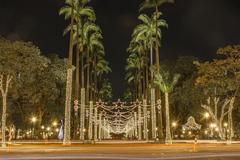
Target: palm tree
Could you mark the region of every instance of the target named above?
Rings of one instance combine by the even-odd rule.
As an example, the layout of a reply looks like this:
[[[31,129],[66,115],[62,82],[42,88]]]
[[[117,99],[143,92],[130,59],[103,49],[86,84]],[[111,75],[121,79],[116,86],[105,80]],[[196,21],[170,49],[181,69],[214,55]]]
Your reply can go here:
[[[74,44],[77,45],[76,50],[76,91],[75,89],[76,100],[80,99],[79,98],[79,78],[80,68],[79,64],[80,60],[79,51],[81,52],[81,60],[82,76],[81,74],[82,80],[81,78],[82,84],[83,89],[84,87],[84,64],[83,60],[84,54],[84,47],[86,40],[86,35],[92,30],[98,28],[92,23],[89,22],[93,22],[96,20],[96,16],[93,9],[90,7],[86,6],[86,5],[88,1],[87,0],[77,1],[75,0],[74,7],[75,22],[73,26],[74,34],[73,33]],[[70,11],[68,7],[64,7],[66,8],[63,8],[62,14],[65,13],[65,15],[69,15],[69,11]],[[65,34],[69,32],[71,28],[70,24],[65,30],[64,33]],[[68,19],[68,16],[65,16],[66,19]]]
[[[101,53],[99,52],[96,51],[99,50],[103,51],[102,53],[104,53],[104,49],[102,42],[103,37],[102,36],[100,28],[98,26],[94,27],[92,25],[92,32],[88,33],[87,31],[84,32],[89,34],[87,35],[86,36],[87,55],[87,84],[86,97],[87,101],[89,101],[90,93],[90,75],[91,77],[90,69],[92,66],[92,59],[94,59],[95,54]]]
[[[127,50],[130,54],[137,53],[140,57],[141,55],[142,60],[144,60],[145,61],[141,71],[142,73],[143,88],[142,89],[144,96],[145,100],[147,97],[148,81],[148,75],[149,77],[148,70],[149,70],[148,65],[148,56],[147,47],[146,47],[144,39],[138,40],[134,39],[136,38],[134,36],[132,40],[130,43],[130,45],[128,49]],[[142,37],[144,37],[143,35]]]
[[[151,76],[151,85],[153,85],[153,63],[153,46],[155,42],[156,44],[157,39],[161,39],[161,31],[160,27],[167,27],[167,24],[165,20],[161,19],[159,19],[161,15],[161,13],[157,13],[159,14],[152,14],[152,16],[150,17],[145,14],[141,14],[138,18],[142,23],[136,27],[133,33],[133,38],[134,36],[135,41],[143,40],[144,37],[145,39],[145,41],[143,41],[144,46],[149,46],[150,52]],[[158,26],[157,29],[157,33],[156,30],[156,25]]]
[[[96,101],[98,97],[99,99],[100,97],[99,98],[99,93],[100,87],[98,85],[99,83],[103,83],[104,82],[102,78],[104,74],[107,74],[111,72],[111,68],[109,67],[109,63],[104,58],[101,54],[97,55],[96,55],[94,71],[94,85],[95,89],[94,90],[96,94],[94,97]]]
[[[71,122],[70,124],[71,110],[71,105],[72,87],[72,63],[73,45],[73,32],[74,14],[74,7],[73,9],[74,4],[74,0],[66,0],[65,2],[66,6],[65,7],[60,9],[59,14],[65,14],[65,19],[70,17],[71,19],[70,25],[71,27],[70,31],[69,50],[68,66],[67,77],[66,94],[65,113],[64,134],[64,138],[63,143],[67,145],[70,144],[70,138],[71,140],[70,134]],[[68,12],[65,11],[68,9]]]
[[[142,21],[142,24],[138,25],[134,31],[134,33],[132,33],[136,36],[136,40],[140,39],[144,37],[146,38],[145,44],[146,46],[150,46],[150,76],[151,74],[150,78],[151,88],[155,87],[154,86],[153,80],[154,78],[154,71],[156,67],[153,64],[153,49],[154,43],[158,43],[158,39],[161,39],[161,28],[159,27],[166,27],[168,26],[165,20],[161,19],[160,20],[161,13],[159,12],[156,14],[153,13],[151,17],[149,17],[145,14],[141,14],[138,19]],[[160,110],[159,120],[160,118],[159,129],[159,134],[160,138],[163,137],[162,124],[162,113]],[[157,57],[157,55],[155,56]],[[159,58],[155,58],[157,59]],[[158,93],[157,95],[159,95]],[[144,35],[146,36],[143,36]],[[156,61],[157,63],[157,60]]]
[[[108,79],[104,79],[102,85],[100,87],[98,94],[98,96],[102,101],[107,102],[111,102],[112,98],[112,86]]]
[[[155,8],[155,16],[158,17],[159,11],[159,9],[158,8],[165,3],[174,3],[174,0],[144,0],[140,5],[140,11],[145,9],[154,8]],[[156,44],[155,42],[156,48],[155,47],[156,53],[156,70],[158,74],[160,68],[159,57],[159,40],[160,40],[157,33],[158,33],[158,29],[159,27],[157,22],[158,20],[158,18],[156,18],[155,21],[155,30]]]
[[[125,79],[126,78],[129,84],[134,83],[136,87],[136,95],[135,95],[137,99],[141,99],[142,97],[142,88],[143,70],[145,63],[145,57],[141,55],[136,53],[131,53],[133,54],[130,54],[127,60],[127,65],[125,69],[127,72]]]
[[[179,81],[180,76],[179,74],[175,74],[172,76],[170,76],[169,72],[165,72],[167,73],[158,73],[155,77],[154,83],[155,81],[155,83],[165,95],[165,101],[166,119],[166,135],[165,139],[167,143],[171,143],[172,137],[171,139],[170,123],[169,106],[169,93],[171,93],[172,92],[174,87],[177,83],[178,79]]]

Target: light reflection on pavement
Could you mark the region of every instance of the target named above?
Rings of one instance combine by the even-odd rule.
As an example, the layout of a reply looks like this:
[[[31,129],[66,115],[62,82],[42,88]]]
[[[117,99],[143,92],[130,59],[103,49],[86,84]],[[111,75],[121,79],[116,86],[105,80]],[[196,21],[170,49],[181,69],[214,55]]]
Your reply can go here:
[[[111,160],[158,160],[168,160],[189,159],[204,160],[202,159],[211,160],[240,160],[240,144],[233,144],[229,145],[223,144],[198,144],[196,148],[196,152],[193,151],[193,144],[174,144],[170,145],[160,144],[94,144],[77,144],[69,146],[63,146],[59,144],[36,145],[30,144],[24,144],[22,145],[16,145],[8,147],[4,149],[0,147],[0,160],[36,160],[40,159],[45,160],[75,160],[79,159],[88,160],[98,159]]]

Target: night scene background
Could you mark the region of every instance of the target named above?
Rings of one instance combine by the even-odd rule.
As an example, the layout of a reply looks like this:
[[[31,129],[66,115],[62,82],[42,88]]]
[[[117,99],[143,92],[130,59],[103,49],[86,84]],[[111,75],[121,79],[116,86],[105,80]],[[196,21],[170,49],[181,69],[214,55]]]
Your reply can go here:
[[[240,35],[240,0],[234,0],[0,0],[0,142],[0,160],[13,159],[120,159],[173,159],[214,159],[229,160],[240,159]]]
[[[195,56],[201,59],[208,59],[214,56],[218,47],[224,46],[228,44],[240,44],[240,2],[237,0],[177,0],[174,5],[170,4],[165,4],[160,8],[163,13],[163,18],[167,20],[169,28],[163,30],[162,46],[160,50],[160,59],[173,59],[180,55],[190,55]],[[68,37],[62,37],[63,30],[68,24],[58,13],[59,8],[63,6],[64,2],[60,0],[25,0],[21,1],[17,0],[0,0],[0,35],[12,40],[17,40],[32,41],[35,45],[39,46],[43,54],[55,53],[61,55],[61,57],[67,57],[68,49]],[[126,61],[127,54],[126,49],[128,47],[133,29],[139,22],[137,18],[139,14],[139,6],[140,2],[137,0],[93,0],[90,4],[95,9],[97,17],[97,23],[102,28],[104,39],[104,43],[106,54],[106,58],[110,63],[112,71],[108,76],[110,81],[112,82],[114,99],[121,97],[125,86],[124,74],[125,74],[124,68]]]

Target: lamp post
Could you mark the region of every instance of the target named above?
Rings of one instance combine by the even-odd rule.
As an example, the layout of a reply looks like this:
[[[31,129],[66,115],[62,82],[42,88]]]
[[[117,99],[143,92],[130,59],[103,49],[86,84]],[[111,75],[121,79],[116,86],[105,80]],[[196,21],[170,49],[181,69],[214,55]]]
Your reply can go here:
[[[224,129],[225,137],[226,141],[228,138],[228,133],[227,130],[228,132],[227,126],[228,128],[228,125],[225,121],[224,125]]]
[[[207,127],[209,116],[210,116],[208,112],[207,111],[204,115],[206,122],[206,130],[208,130],[208,127]],[[209,136],[208,134],[204,134],[208,137],[207,138],[208,140]]]
[[[46,127],[42,125],[41,127],[42,133],[41,131],[42,134],[42,138],[45,139],[44,130],[45,128]]]
[[[52,128],[48,127],[46,128],[47,132],[47,136],[48,140],[51,135],[50,133],[51,129]]]
[[[37,118],[36,117],[32,117],[31,119],[32,125],[32,138],[34,138],[34,133],[35,127],[35,123],[37,120]]]
[[[205,118],[208,119],[210,115],[209,114],[207,111],[204,115]]]
[[[174,139],[174,132],[177,125],[177,123],[175,122],[172,123],[172,129],[173,127],[172,132],[172,139]]]
[[[55,128],[58,124],[55,120],[52,124]]]

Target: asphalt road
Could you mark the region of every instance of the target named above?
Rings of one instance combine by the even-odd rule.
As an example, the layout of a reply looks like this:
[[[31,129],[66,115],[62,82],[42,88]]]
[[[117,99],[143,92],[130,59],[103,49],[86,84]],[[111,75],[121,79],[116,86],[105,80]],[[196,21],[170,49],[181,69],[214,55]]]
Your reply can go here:
[[[22,145],[15,145],[4,149],[0,147],[0,160],[77,160],[81,159],[86,160],[95,160],[99,159],[104,160],[179,160],[183,160],[187,159],[192,160],[239,160],[240,158],[240,144],[233,144],[229,145],[223,144],[197,144],[195,153],[193,150],[193,144],[175,144],[171,145],[157,144],[94,144],[79,144],[68,146],[63,146],[59,144],[36,145],[28,144]]]

